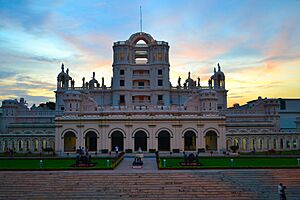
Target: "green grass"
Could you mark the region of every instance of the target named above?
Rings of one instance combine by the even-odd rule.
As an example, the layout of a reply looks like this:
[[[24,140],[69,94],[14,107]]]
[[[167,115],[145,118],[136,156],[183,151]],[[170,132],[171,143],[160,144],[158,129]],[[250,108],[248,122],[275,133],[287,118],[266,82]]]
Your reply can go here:
[[[81,167],[72,167],[70,166],[76,163],[75,159],[42,159],[43,161],[42,169],[112,169],[112,159],[110,158],[109,166],[107,166],[107,158],[95,158],[91,161],[97,163],[95,167],[79,168]],[[9,169],[14,170],[20,170],[24,169],[31,170],[40,169],[40,159],[0,159],[0,170],[5,170]]]
[[[202,166],[181,166],[180,163],[185,161],[184,160],[183,158],[170,158],[162,157],[161,159],[160,157],[159,167],[163,169],[164,168],[188,169],[193,169],[222,168],[232,168],[231,165],[230,159],[234,159],[234,168],[289,168],[289,167],[293,168],[297,168],[298,166],[297,158],[281,158],[259,157],[223,157],[200,157],[200,163],[202,163]],[[163,159],[166,159],[166,167],[163,167]]]
[[[272,152],[268,151],[260,152],[255,152],[255,155],[295,155],[299,155],[300,157],[300,150],[291,150],[289,151],[278,151]],[[242,152],[241,151],[241,155],[254,155],[252,152],[246,152],[248,153]]]

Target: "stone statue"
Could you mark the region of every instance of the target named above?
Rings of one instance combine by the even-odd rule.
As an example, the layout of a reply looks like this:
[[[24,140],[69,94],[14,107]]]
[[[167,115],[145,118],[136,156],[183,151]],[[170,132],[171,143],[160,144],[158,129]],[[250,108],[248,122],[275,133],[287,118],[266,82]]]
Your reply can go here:
[[[64,72],[64,66],[63,62],[61,66],[62,72]]]
[[[82,86],[83,88],[85,85],[85,77],[83,77],[82,80],[83,81]]]
[[[178,86],[181,87],[181,77],[179,75],[178,82]]]
[[[190,72],[188,72],[188,79],[190,79]]]
[[[69,68],[67,68],[66,73],[69,74]]]
[[[218,71],[221,71],[219,63],[218,64]]]
[[[104,77],[102,77],[102,87],[104,87]]]
[[[95,72],[93,72],[93,77],[91,78],[95,79]]]
[[[184,86],[184,89],[188,88],[187,87],[187,83],[185,82],[183,86]]]
[[[74,88],[75,84],[75,80],[73,79],[71,79],[71,87]]]
[[[208,83],[210,88],[212,87],[212,79],[209,79]]]
[[[198,87],[200,87],[200,77],[198,77]]]

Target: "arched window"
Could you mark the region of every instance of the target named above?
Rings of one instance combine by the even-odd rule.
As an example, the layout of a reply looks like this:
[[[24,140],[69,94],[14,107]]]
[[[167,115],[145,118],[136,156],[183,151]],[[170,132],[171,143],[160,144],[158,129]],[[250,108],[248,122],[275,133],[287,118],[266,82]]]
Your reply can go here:
[[[134,150],[137,151],[140,149],[143,151],[147,151],[147,136],[146,132],[145,132],[141,130],[137,132],[136,132],[134,136]]]
[[[88,131],[90,132],[86,133],[85,142],[85,147],[88,148],[89,151],[97,151],[97,134],[93,131]]]
[[[280,142],[280,149],[283,149],[283,144],[284,146],[283,140],[281,137]]]
[[[169,132],[167,131],[161,131],[158,135],[158,151],[170,151],[170,137],[171,139]]]
[[[277,149],[277,140],[275,139],[273,139],[273,149]]]
[[[252,137],[250,140],[250,150],[254,150],[255,145],[255,141]]]
[[[187,131],[184,135],[184,150],[188,151],[192,151],[196,150],[196,134],[192,131]]]
[[[38,151],[39,149],[39,142],[40,141],[36,140],[34,142],[34,151]]]
[[[217,142],[217,133],[214,131],[210,131],[208,132],[207,132],[205,137],[206,145],[206,150],[212,150],[216,151],[218,149]]]
[[[47,148],[47,141],[44,139],[42,142],[42,148],[45,149]]]
[[[75,152],[76,150],[76,141],[77,139],[75,133],[71,132],[73,131],[67,131],[69,132],[65,133],[64,138],[64,152]]]
[[[242,149],[243,151],[247,150],[247,142],[245,138],[243,138],[242,141]]]

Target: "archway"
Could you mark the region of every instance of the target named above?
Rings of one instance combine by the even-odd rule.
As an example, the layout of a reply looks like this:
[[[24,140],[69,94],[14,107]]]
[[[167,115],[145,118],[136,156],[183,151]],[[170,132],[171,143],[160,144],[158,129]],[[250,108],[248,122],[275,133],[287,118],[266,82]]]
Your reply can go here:
[[[206,144],[206,150],[210,150],[217,151],[217,135],[215,131],[208,131],[206,134],[205,138]]]
[[[97,135],[94,131],[90,131],[86,133],[85,138],[85,147],[88,148],[89,151],[97,151]]]
[[[64,152],[75,152],[76,150],[76,136],[73,132],[69,131],[64,135]]]
[[[185,151],[195,151],[196,149],[196,134],[192,131],[187,131],[184,135],[184,147]]]
[[[158,135],[158,151],[170,151],[170,137],[171,139],[169,132],[167,131],[161,131]]]
[[[147,151],[147,134],[143,131],[139,130],[141,131],[136,132],[134,136],[134,150],[137,151],[138,151],[140,147],[142,151]]]
[[[124,137],[122,133],[123,132],[118,131],[114,131],[111,136],[111,150],[114,151],[116,146],[118,146],[119,150],[119,151],[123,151],[124,149]]]

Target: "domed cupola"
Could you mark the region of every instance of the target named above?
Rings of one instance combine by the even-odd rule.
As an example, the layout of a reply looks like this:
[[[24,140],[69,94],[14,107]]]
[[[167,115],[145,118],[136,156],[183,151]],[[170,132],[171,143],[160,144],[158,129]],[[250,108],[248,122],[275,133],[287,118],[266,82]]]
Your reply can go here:
[[[96,87],[100,87],[100,85],[96,79],[95,78],[95,72],[93,72],[93,76],[91,80],[89,82],[89,88],[92,89]]]
[[[225,76],[223,72],[222,73],[221,68],[218,62],[218,70],[217,72],[215,67],[214,70],[214,74],[215,75],[211,76],[211,80],[215,81],[214,82],[213,85],[214,83],[214,88],[217,89],[221,89],[219,88],[225,89]]]
[[[61,68],[62,70],[57,77],[57,88],[68,88],[69,86],[69,81],[73,80],[71,79],[73,78],[69,76],[69,69],[66,70],[66,72],[64,72],[64,65],[63,62]]]
[[[207,113],[211,114],[217,112],[217,100],[218,100],[217,96],[217,92],[211,89],[207,90],[202,90],[200,93],[201,113]]]

